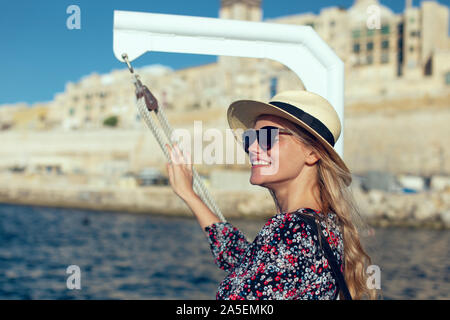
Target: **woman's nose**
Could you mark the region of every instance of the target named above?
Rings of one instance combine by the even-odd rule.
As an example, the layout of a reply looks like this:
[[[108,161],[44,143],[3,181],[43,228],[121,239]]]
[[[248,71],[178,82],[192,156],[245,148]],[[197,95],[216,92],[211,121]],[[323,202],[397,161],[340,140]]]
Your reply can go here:
[[[255,139],[255,140],[249,147],[248,151],[249,155],[255,155],[259,158],[261,158],[261,154],[263,156],[269,156],[269,152],[261,148],[257,139]]]
[[[252,153],[254,154],[258,154],[260,151],[259,145],[257,139],[255,139],[255,141],[250,145],[248,151],[249,149],[249,154]]]

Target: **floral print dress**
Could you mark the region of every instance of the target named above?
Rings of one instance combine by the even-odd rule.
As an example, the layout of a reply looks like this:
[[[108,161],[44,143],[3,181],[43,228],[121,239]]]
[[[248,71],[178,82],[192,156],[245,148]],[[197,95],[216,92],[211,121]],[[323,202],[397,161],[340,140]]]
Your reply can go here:
[[[321,212],[308,208],[302,208],[293,212],[281,213],[276,215],[269,219],[259,232],[252,243],[248,241],[243,233],[228,222],[217,222],[205,227],[215,263],[229,273],[220,284],[216,296],[217,300],[251,300],[268,299],[272,300],[321,299],[337,299],[337,286],[328,262],[320,246],[318,238],[310,226],[300,218],[301,214],[313,214],[320,219],[320,227],[329,244],[338,264],[342,272],[343,246],[343,241],[341,233],[336,221],[336,215],[331,212],[325,216]]]

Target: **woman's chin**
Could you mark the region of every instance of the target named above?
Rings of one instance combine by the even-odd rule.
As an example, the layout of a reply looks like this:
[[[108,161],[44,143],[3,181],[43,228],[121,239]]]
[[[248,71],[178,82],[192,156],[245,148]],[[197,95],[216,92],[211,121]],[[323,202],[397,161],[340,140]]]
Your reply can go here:
[[[255,166],[257,167],[252,167],[251,172],[250,183],[253,185],[262,185],[268,181],[272,175],[270,173],[270,166],[261,167],[259,166]]]
[[[263,180],[259,178],[261,177],[254,177],[253,174],[250,178],[250,183],[253,185],[259,185],[263,183]]]

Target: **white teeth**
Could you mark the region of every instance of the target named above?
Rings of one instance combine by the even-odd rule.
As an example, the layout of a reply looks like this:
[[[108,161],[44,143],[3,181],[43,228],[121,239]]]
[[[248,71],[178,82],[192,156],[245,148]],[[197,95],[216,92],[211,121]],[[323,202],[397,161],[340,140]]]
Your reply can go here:
[[[262,160],[256,160],[258,161],[254,161],[253,160],[252,165],[270,165],[270,162]]]

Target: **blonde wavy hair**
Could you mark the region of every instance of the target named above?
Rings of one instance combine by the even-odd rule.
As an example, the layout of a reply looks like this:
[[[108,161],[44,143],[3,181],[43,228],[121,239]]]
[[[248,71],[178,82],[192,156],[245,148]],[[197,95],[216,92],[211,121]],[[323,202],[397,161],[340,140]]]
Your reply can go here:
[[[379,295],[376,289],[369,289],[367,285],[367,277],[366,269],[371,263],[371,259],[364,249],[360,241],[360,234],[358,230],[366,229],[367,227],[362,218],[351,189],[344,183],[347,179],[351,178],[351,174],[343,170],[332,160],[327,151],[315,137],[303,128],[285,119],[290,125],[287,129],[305,145],[314,150],[319,157],[317,164],[317,182],[320,194],[321,210],[324,214],[331,211],[335,213],[338,219],[338,223],[343,236],[344,248],[344,277],[353,299],[377,299]],[[270,192],[278,209],[281,210],[274,193],[270,189]],[[344,299],[341,293],[340,298]]]

